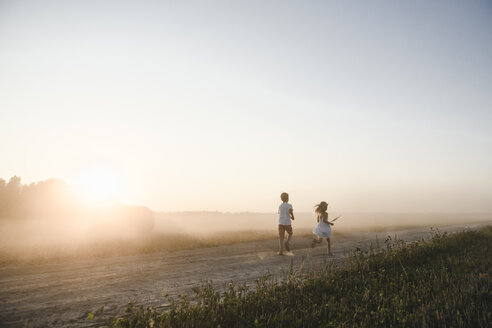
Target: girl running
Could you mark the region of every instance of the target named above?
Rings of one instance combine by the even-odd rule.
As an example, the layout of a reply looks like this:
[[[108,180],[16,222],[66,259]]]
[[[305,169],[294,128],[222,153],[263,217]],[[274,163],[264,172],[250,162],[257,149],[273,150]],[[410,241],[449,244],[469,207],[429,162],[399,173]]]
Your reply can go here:
[[[334,225],[333,223],[328,221],[328,215],[327,211],[328,204],[324,201],[315,206],[315,212],[317,215],[317,226],[313,230],[313,232],[316,236],[311,245],[313,249],[317,244],[321,243],[323,239],[327,239],[327,253],[329,256],[333,256],[333,253],[331,251],[331,244],[330,240],[331,234],[331,226]],[[336,217],[333,221],[339,218],[340,217]]]

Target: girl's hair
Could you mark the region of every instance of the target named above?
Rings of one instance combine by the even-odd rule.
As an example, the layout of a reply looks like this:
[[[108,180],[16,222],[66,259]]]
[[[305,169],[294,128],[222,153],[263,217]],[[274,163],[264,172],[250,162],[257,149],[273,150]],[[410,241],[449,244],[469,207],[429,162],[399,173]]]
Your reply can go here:
[[[315,206],[315,213],[321,214],[322,213],[326,212],[328,205],[329,204],[324,201],[323,201],[316,205]]]

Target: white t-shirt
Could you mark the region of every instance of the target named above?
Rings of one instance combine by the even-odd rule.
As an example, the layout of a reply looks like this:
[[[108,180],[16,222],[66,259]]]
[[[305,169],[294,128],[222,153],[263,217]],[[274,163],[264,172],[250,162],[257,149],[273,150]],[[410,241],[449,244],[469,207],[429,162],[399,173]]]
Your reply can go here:
[[[279,224],[284,225],[291,225],[291,220],[289,212],[289,210],[293,208],[291,204],[284,202],[279,207],[278,214],[279,212]]]

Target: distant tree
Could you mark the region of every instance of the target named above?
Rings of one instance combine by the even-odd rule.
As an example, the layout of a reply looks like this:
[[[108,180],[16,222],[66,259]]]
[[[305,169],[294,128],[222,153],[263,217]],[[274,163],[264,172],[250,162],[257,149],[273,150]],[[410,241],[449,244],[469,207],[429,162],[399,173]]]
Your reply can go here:
[[[76,199],[74,191],[63,181],[58,179],[50,179],[27,185],[23,185],[20,177],[14,176],[7,182],[0,178],[0,219],[12,219],[16,218],[21,219],[52,218],[69,218],[74,216],[72,214],[80,212],[80,205],[78,200]]]
[[[154,214],[151,210],[146,207],[142,206],[126,206],[122,208],[123,212],[121,218],[121,223],[125,225],[136,232],[141,233],[147,233],[151,231],[154,227],[155,219]]]
[[[14,177],[11,177],[7,185],[7,189],[8,189],[14,193],[20,193],[22,187],[21,178],[16,176],[12,176]]]
[[[0,179],[0,218],[4,216],[5,209],[6,203],[5,196],[6,198],[6,181],[2,179]]]
[[[3,196],[0,202],[0,207],[2,210],[2,216],[7,217],[15,216],[18,207],[20,202],[20,196],[22,188],[21,177],[13,176],[5,186]]]
[[[150,232],[154,226],[154,213],[146,207],[140,206],[123,206],[120,204],[113,204],[104,216],[99,214],[100,210],[93,209],[78,198],[75,191],[63,181],[58,179],[50,179],[27,185],[22,185],[20,177],[13,176],[7,184],[5,180],[0,179],[0,220],[15,219],[32,219],[47,220],[45,219],[76,220],[82,217],[86,219],[95,216],[101,219],[113,221],[118,225],[122,225],[135,232],[142,233]]]

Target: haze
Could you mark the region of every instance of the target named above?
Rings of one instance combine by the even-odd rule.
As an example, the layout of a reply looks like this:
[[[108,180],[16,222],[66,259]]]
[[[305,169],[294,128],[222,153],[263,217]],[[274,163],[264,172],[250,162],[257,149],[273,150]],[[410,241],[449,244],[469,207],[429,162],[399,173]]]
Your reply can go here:
[[[114,198],[127,205],[143,205],[158,211],[185,211],[198,210],[276,212],[281,191],[289,191],[295,211],[311,212],[314,204],[325,199],[339,212],[492,212],[492,9],[491,2],[423,1],[401,2],[251,1],[237,2],[221,1],[0,1],[0,176],[6,180],[17,174],[26,184],[58,177],[72,186],[102,191],[101,197]],[[90,187],[93,176],[104,183]]]

